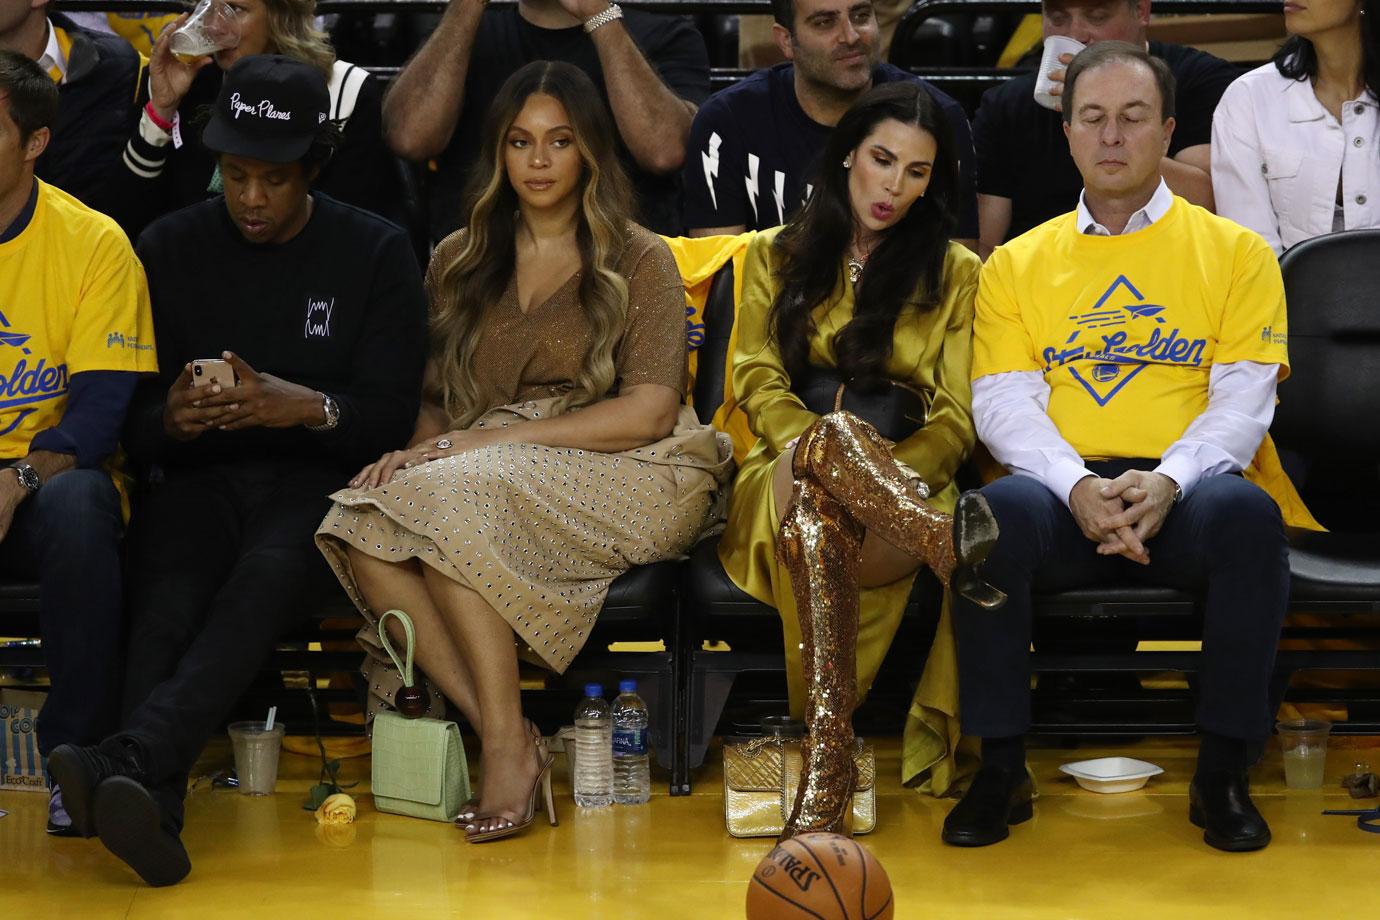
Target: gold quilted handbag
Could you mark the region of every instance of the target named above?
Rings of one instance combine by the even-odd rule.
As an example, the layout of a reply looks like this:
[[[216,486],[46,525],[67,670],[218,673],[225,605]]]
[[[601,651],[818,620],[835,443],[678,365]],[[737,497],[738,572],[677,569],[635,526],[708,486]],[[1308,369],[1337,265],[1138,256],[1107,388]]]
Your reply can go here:
[[[726,827],[733,837],[757,837],[778,836],[783,829],[797,790],[802,762],[798,740],[768,736],[724,745],[724,795]],[[875,791],[875,759],[873,749],[858,738],[855,759],[858,772],[858,783],[853,797],[852,830],[853,834],[867,834],[876,827]]]

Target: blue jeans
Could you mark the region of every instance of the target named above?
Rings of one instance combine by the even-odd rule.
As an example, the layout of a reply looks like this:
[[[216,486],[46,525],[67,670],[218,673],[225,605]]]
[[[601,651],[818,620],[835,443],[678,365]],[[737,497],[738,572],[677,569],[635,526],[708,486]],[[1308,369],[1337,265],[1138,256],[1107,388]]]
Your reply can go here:
[[[1288,605],[1289,573],[1286,538],[1279,508],[1265,492],[1237,475],[1218,475],[1204,480],[1168,514],[1159,533],[1146,544],[1152,561],[1146,567],[1119,556],[1098,556],[1095,544],[1083,535],[1065,504],[1035,479],[1013,474],[983,488],[1000,528],[999,541],[981,569],[984,578],[1009,595],[1005,607],[987,611],[959,597],[954,620],[959,652],[961,722],[964,734],[986,737],[1010,737],[1024,734],[1030,726],[1030,661],[1032,594],[1135,581],[1199,592],[1204,598],[1203,648],[1196,719],[1203,730],[1235,739],[1257,742],[1270,734],[1272,714],[1268,710],[1268,692],[1280,631]]]
[[[40,752],[45,756],[59,744],[93,745],[108,735],[117,725],[123,672],[123,614],[120,545],[124,529],[119,495],[106,471],[79,468],[57,475],[19,505],[10,531],[0,543],[0,569],[6,576],[38,580],[41,589],[40,632],[52,686],[40,715],[38,733]]]

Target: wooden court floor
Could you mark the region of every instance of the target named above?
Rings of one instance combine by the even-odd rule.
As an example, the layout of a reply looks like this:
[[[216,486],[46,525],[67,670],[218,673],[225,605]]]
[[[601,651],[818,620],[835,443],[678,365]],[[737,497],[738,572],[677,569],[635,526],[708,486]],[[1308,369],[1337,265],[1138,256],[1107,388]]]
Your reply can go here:
[[[578,813],[571,800],[562,757],[557,759],[560,827],[539,826],[517,839],[468,846],[453,826],[376,813],[367,795],[367,758],[345,761],[343,780],[358,780],[359,820],[342,838],[319,837],[314,819],[299,803],[317,774],[315,758],[285,753],[277,796],[257,799],[203,785],[190,796],[185,840],[195,866],[187,880],[172,889],[149,890],[95,841],[48,838],[43,831],[46,796],[0,791],[0,897],[0,919],[42,918],[430,918],[742,918],[747,879],[771,842],[731,839],[723,831],[720,771],[711,765],[698,772],[693,796],[671,799],[660,781],[649,806]],[[1252,776],[1257,801],[1273,829],[1274,843],[1261,853],[1232,855],[1207,848],[1185,818],[1194,751],[1191,741],[1148,740],[1124,748],[1035,749],[1031,760],[1041,792],[1034,820],[1015,829],[1007,842],[977,851],[945,847],[937,834],[952,801],[923,797],[898,785],[898,741],[881,739],[878,745],[879,828],[860,840],[881,859],[894,886],[899,918],[1198,918],[1343,918],[1373,916],[1380,901],[1380,835],[1362,833],[1351,818],[1320,816],[1323,807],[1356,807],[1336,782],[1359,758],[1380,769],[1377,741],[1333,739],[1324,791],[1286,791],[1279,752],[1273,748]],[[1060,762],[1126,752],[1167,770],[1142,792],[1103,796],[1081,790],[1056,770]],[[216,770],[230,758],[226,745],[214,744],[198,769]]]

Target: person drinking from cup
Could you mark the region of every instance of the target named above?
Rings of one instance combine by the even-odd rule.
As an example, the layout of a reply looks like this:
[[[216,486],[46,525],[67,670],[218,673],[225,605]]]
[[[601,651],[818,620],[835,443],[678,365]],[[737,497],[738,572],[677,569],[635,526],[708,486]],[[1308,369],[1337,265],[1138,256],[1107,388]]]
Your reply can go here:
[[[317,68],[285,56],[252,56],[230,68],[200,141],[217,154],[226,192],[156,221],[141,237],[136,251],[149,272],[154,324],[159,336],[159,375],[136,390],[123,444],[148,477],[130,526],[130,637],[121,728],[94,747],[59,746],[48,759],[75,828],[101,842],[152,886],[176,883],[191,867],[179,837],[188,770],[284,633],[335,588],[311,538],[335,491],[363,464],[406,440],[418,411],[425,354],[425,309],[420,273],[404,231],[380,218],[311,189],[337,140],[325,80]]]
[[[979,254],[985,260],[996,246],[1070,210],[1076,203],[1083,183],[1063,136],[1059,112],[1065,66],[1073,58],[1069,51],[1104,40],[1131,42],[1166,62],[1175,77],[1177,127],[1160,168],[1171,190],[1192,203],[1212,207],[1212,190],[1209,172],[1212,114],[1224,90],[1240,74],[1235,66],[1196,49],[1162,42],[1146,42],[1152,0],[1042,0],[1043,35],[1051,43],[1074,42],[1039,72],[1018,76],[984,93],[973,126],[978,166]],[[1042,99],[1054,108],[1044,107],[1035,100],[1038,89]],[[1052,88],[1040,87],[1041,80],[1053,82]]]
[[[996,249],[980,275],[973,340],[973,410],[978,437],[1011,473],[982,488],[1003,534],[985,563],[984,576],[1009,598],[1004,610],[991,612],[959,595],[956,615],[962,732],[982,739],[982,768],[944,823],[943,840],[959,847],[994,844],[1032,815],[1032,791],[1024,763],[1023,736],[1030,724],[1031,597],[1038,592],[1129,581],[1192,590],[1202,597],[1204,627],[1197,716],[1202,742],[1189,793],[1189,817],[1212,847],[1230,851],[1257,850],[1270,842],[1270,829],[1250,800],[1247,780],[1248,750],[1270,734],[1269,685],[1290,582],[1285,525],[1317,527],[1284,473],[1268,435],[1278,380],[1289,373],[1283,280],[1272,251],[1261,237],[1170,192],[1161,165],[1176,129],[1174,79],[1167,63],[1133,44],[1103,41],[1079,53],[1070,65],[1063,95],[1066,142],[1086,184],[1076,209]]]
[[[314,26],[315,0],[203,0],[191,14],[184,14],[166,27],[154,45],[148,65],[149,100],[125,149],[113,213],[133,238],[153,219],[221,192],[223,178],[217,169],[217,153],[203,145],[194,130],[186,130],[185,121],[216,99],[225,74],[235,62],[249,56],[268,53],[288,56],[316,68],[327,82],[330,98],[328,117],[342,128],[342,139],[336,154],[324,166],[315,187],[336,199],[403,223],[399,166],[383,142],[381,122],[382,83],[360,67],[337,59],[327,37]]]

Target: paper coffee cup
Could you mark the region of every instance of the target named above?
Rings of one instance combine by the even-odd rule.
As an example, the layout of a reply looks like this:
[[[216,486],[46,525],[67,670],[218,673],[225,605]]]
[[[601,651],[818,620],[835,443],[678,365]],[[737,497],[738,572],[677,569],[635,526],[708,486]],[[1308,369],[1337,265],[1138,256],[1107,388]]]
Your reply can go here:
[[[1066,69],[1066,65],[1060,62],[1059,58],[1066,53],[1076,55],[1086,47],[1083,43],[1065,36],[1050,36],[1044,40],[1043,52],[1039,67],[1034,94],[1034,99],[1039,105],[1055,111],[1061,96],[1051,95],[1051,89],[1060,84],[1050,78],[1050,72]]]

